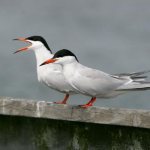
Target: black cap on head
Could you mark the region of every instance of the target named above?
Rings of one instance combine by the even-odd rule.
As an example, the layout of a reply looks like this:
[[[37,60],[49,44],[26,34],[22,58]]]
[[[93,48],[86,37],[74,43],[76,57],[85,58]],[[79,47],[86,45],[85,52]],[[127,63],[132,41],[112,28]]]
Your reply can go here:
[[[79,62],[75,54],[74,54],[70,51],[66,49],[63,49],[58,51],[54,54],[53,58],[57,58],[67,56],[74,56],[77,61]]]
[[[32,41],[38,41],[42,42],[47,49],[52,53],[52,52],[47,43],[45,39],[41,36],[32,36],[25,38]]]

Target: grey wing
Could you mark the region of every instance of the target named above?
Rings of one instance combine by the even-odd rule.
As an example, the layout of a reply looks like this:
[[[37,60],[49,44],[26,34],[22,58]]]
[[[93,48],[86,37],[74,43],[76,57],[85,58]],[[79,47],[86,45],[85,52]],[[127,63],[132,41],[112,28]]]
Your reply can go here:
[[[94,69],[83,66],[80,66],[80,70],[79,70],[77,75],[76,76],[78,79],[78,83],[76,82],[77,80],[74,81],[77,83],[75,83],[78,87],[79,89],[84,90],[86,91],[84,92],[92,92],[98,94],[104,94],[108,92],[116,89],[120,86],[121,86],[127,82],[129,82],[129,79],[125,78],[119,78],[121,77],[116,78],[116,77],[106,73],[99,70]],[[80,81],[80,85],[78,84]]]
[[[81,67],[80,74],[86,77],[87,78],[95,80],[104,80],[108,81],[113,82],[125,83],[129,81],[127,77],[125,76],[120,75],[119,73],[119,75],[115,74],[117,75],[112,75],[99,70],[94,69],[82,66],[84,67],[82,69]]]

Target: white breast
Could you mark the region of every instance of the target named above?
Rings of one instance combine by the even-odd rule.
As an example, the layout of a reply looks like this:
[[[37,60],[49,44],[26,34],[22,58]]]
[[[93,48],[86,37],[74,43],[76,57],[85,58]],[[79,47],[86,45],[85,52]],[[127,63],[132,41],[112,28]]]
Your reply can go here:
[[[72,88],[66,81],[62,73],[62,67],[60,65],[56,64],[49,64],[44,66],[40,66],[40,64],[49,59],[53,57],[53,53],[52,55],[45,47],[40,47],[40,49],[36,49],[35,52],[34,50],[37,62],[37,73],[38,81],[43,83],[47,85],[49,87],[58,91],[66,93],[71,93],[69,92],[73,93],[73,89]]]

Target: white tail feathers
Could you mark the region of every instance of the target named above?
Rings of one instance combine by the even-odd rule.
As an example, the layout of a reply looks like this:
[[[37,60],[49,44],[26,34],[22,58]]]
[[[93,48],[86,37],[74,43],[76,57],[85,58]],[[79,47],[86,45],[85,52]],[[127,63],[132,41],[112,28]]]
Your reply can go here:
[[[150,90],[150,83],[146,82],[148,83],[144,82],[133,82],[135,81],[131,82],[128,84],[120,86],[117,90],[118,91],[131,91],[144,90]]]
[[[150,82],[146,82],[145,79],[148,77],[144,75],[143,77],[143,74],[150,72],[150,70],[147,71],[144,71],[140,72],[128,73],[130,74],[126,73],[119,74],[116,76],[121,77],[127,77],[131,79],[131,82],[128,83],[121,86],[116,90],[118,91],[130,91],[145,90],[150,90]]]

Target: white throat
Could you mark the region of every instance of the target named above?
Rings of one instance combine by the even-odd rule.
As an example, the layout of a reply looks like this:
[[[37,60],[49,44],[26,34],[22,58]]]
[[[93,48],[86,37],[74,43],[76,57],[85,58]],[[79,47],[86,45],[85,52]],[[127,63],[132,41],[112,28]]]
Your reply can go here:
[[[63,70],[63,73],[66,79],[66,80],[70,80],[75,74],[75,73],[78,68],[78,62],[77,61],[73,61],[75,62],[65,64],[62,66]]]
[[[44,47],[46,46],[42,46],[40,47],[35,50],[34,50],[36,58],[37,63],[37,67],[38,66],[48,59],[52,58],[53,57],[53,53],[52,55],[51,52]]]

